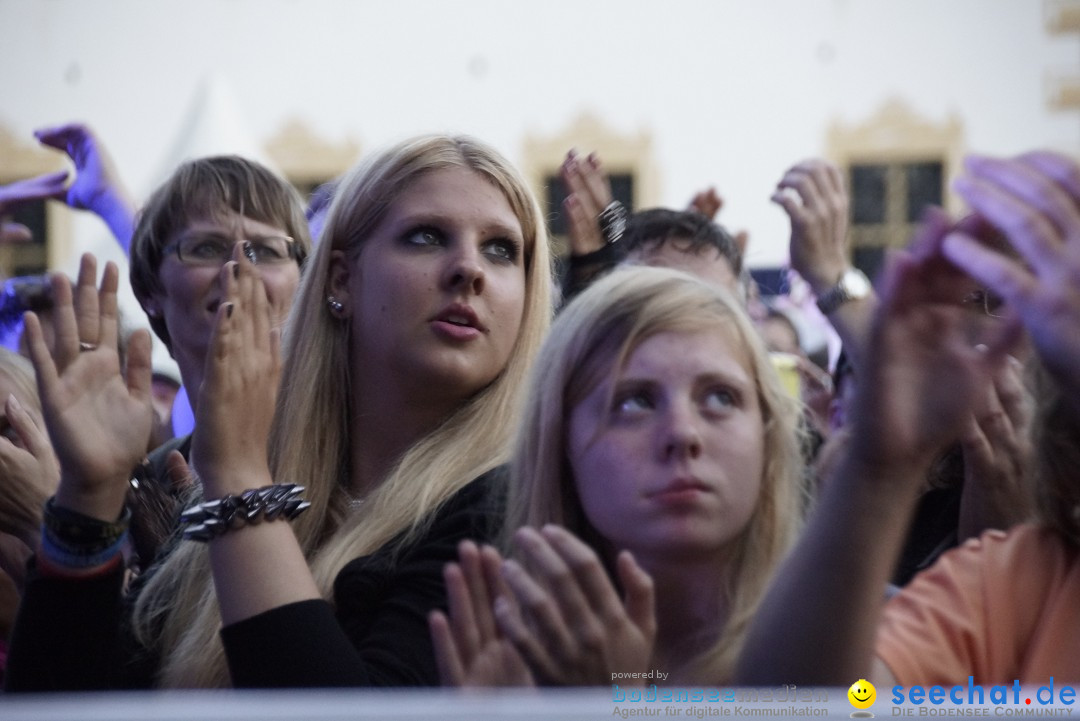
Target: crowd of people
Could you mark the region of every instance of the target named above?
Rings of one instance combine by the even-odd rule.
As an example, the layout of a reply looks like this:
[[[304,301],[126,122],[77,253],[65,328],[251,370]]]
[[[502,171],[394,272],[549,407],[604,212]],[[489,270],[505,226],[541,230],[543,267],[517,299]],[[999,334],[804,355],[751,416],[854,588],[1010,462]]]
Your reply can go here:
[[[544,211],[520,173],[490,145],[465,136],[419,136],[380,150],[305,202],[288,183],[254,161],[226,155],[187,161],[141,205],[131,199],[100,141],[83,125],[39,132],[40,141],[70,154],[75,169],[0,187],[0,211],[48,197],[100,215],[130,257],[130,283],[153,331],[174,357],[195,420],[192,432],[169,437],[171,393],[158,394],[147,329],[126,333],[117,308],[119,269],[84,254],[75,281],[57,272],[35,286],[12,351],[0,352],[0,657],[6,691],[213,687],[596,686],[658,668],[671,685],[914,684],[1080,681],[1080,486],[1072,477],[1080,432],[1080,163],[1047,151],[1006,158],[971,156],[953,186],[972,211],[960,219],[930,207],[909,247],[893,254],[875,284],[850,264],[848,191],[841,170],[820,158],[794,164],[767,193],[790,220],[790,262],[844,347],[832,365],[806,347],[789,308],[761,295],[744,262],[749,237],[715,221],[723,200],[710,188],[681,209],[628,210],[615,200],[599,157],[570,151],[562,168],[569,256],[554,259]],[[2,242],[25,242],[28,230],[5,223]]]

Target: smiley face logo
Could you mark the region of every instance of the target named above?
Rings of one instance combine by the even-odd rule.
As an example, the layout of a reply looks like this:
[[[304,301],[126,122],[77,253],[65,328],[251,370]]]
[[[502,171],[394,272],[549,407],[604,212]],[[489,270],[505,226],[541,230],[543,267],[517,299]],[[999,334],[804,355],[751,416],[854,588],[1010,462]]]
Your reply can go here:
[[[851,685],[848,691],[848,699],[852,706],[858,709],[866,709],[873,705],[876,699],[876,689],[872,684],[864,679],[861,679]]]

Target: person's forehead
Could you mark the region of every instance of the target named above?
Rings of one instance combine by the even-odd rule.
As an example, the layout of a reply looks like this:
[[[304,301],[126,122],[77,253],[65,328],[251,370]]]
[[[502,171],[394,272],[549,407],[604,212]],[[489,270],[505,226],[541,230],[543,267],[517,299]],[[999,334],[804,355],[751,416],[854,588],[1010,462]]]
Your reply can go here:
[[[710,283],[718,285],[731,293],[736,289],[738,280],[727,258],[711,247],[705,247],[697,250],[683,249],[669,242],[633,251],[627,257],[627,262],[656,267],[664,267],[684,271]]]
[[[233,212],[229,212],[207,217],[203,216],[192,218],[180,229],[178,235],[184,235],[192,233],[209,233],[218,234],[228,237],[264,237],[282,235],[286,234],[284,229],[273,224],[258,220]]]

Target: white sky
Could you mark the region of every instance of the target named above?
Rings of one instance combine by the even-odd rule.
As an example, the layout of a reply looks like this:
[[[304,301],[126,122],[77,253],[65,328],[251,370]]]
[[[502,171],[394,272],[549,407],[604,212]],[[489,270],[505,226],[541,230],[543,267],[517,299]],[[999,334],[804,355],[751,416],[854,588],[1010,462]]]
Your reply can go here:
[[[716,183],[727,202],[721,218],[728,226],[751,230],[751,265],[777,264],[786,256],[786,220],[767,198],[785,168],[803,157],[822,153],[826,127],[832,121],[862,122],[891,97],[900,97],[928,120],[942,123],[953,113],[963,120],[967,148],[1005,154],[1036,146],[1080,151],[1080,112],[1050,113],[1043,104],[1047,71],[1080,71],[1080,45],[1074,37],[1050,37],[1043,30],[1043,4],[1037,0],[670,0],[666,2],[437,0],[0,0],[0,123],[30,140],[31,129],[72,119],[88,121],[107,141],[125,178],[141,192],[156,177],[201,81],[213,72],[227,79],[252,135],[263,143],[295,117],[333,143],[352,138],[367,149],[421,131],[464,131],[490,141],[512,158],[519,158],[526,133],[557,134],[585,109],[623,133],[652,132],[664,203],[681,206],[695,189]],[[100,239],[104,232],[94,221],[80,220],[76,233]]]

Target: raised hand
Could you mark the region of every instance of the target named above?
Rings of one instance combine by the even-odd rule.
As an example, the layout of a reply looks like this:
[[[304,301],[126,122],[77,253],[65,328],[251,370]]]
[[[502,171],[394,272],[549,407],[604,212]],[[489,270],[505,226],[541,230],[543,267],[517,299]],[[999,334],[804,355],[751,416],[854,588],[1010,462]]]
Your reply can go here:
[[[6,417],[16,439],[0,435],[0,532],[14,535],[31,548],[36,547],[40,534],[42,508],[46,500],[56,492],[60,474],[59,464],[45,429],[44,420],[32,409],[24,407],[12,393],[5,402]]]
[[[584,255],[604,248],[605,242],[598,221],[600,214],[613,200],[610,182],[600,163],[599,157],[594,152],[581,159],[574,150],[570,150],[561,168],[561,175],[568,193],[563,205],[572,255]]]
[[[195,431],[192,444],[192,466],[204,484],[207,498],[213,498],[269,483],[267,446],[281,369],[280,331],[273,327],[270,306],[263,281],[244,252],[244,244],[237,244],[231,261],[222,266],[220,280],[223,292],[206,361],[206,370],[198,398]]]
[[[740,657],[735,683],[760,686],[782,679],[800,679],[802,683],[839,684],[847,678],[870,678],[884,686],[888,675],[874,676],[873,650],[880,612],[882,589],[893,570],[930,463],[942,447],[959,438],[971,416],[983,417],[982,405],[995,374],[1000,372],[1017,337],[1017,323],[1006,320],[989,328],[955,300],[960,272],[942,256],[942,242],[953,226],[942,210],[928,212],[910,250],[889,258],[864,364],[861,368],[846,453],[820,494],[819,501],[797,546],[778,571],[754,619]]]
[[[997,228],[1020,257],[1014,257],[991,248],[961,228],[946,237],[943,250],[950,260],[999,296],[1019,316],[1046,368],[1075,398],[1080,388],[1080,259],[1080,169],[1073,160],[1048,152],[1034,152],[1009,160],[972,156],[966,160],[967,175],[957,179],[954,187],[979,216]]]
[[[118,185],[118,176],[111,159],[89,128],[80,124],[69,124],[53,128],[39,129],[33,134],[41,143],[67,153],[74,163],[77,175],[70,187],[54,186],[51,197],[64,200],[72,207],[82,209],[94,209],[97,204]]]
[[[977,413],[995,372],[1004,364],[1007,353],[1018,336],[1016,324],[1007,320],[988,329],[955,301],[955,287],[962,274],[941,255],[941,242],[950,228],[949,218],[939,210],[927,214],[909,252],[893,256],[886,271],[878,311],[871,336],[871,347],[854,406],[852,456],[872,465],[881,464],[893,467],[919,467],[949,442],[958,439],[972,411]]]
[[[541,683],[555,685],[603,685],[611,682],[612,672],[645,672],[652,656],[656,630],[654,592],[651,577],[638,566],[629,552],[623,551],[616,560],[617,571],[626,593],[625,601],[619,597],[596,553],[566,530],[550,524],[539,531],[525,527],[514,535],[530,571],[513,559],[503,563],[502,575],[514,598],[497,598],[494,609],[499,629],[509,638]]]
[[[709,187],[696,193],[691,199],[686,210],[697,212],[709,219],[713,220],[724,205],[724,201],[713,186]]]
[[[61,474],[55,500],[59,505],[104,521],[115,521],[123,508],[130,472],[145,455],[152,420],[150,346],[149,332],[141,329],[132,334],[128,347],[126,378],[122,375],[118,353],[117,266],[107,263],[99,289],[95,289],[96,261],[92,255],[83,255],[74,295],[69,279],[59,274],[51,278],[54,301],[55,345],[50,356],[38,317],[33,313],[25,314],[26,335],[39,386],[45,422],[60,462]]]
[[[448,593],[449,617],[440,611],[430,613],[429,622],[441,681],[444,686],[469,687],[514,686],[530,686],[535,684],[532,675],[513,645],[498,632],[493,611],[494,598],[507,594],[498,573],[503,559],[493,547],[480,548],[466,540],[459,545],[459,564],[447,564],[444,573]]]
[[[785,173],[771,199],[785,210],[791,221],[790,253],[791,267],[808,282],[815,294],[819,294],[836,283],[849,264],[847,256],[848,200],[842,175],[837,167],[821,159],[811,159],[795,165]]]
[[[43,144],[65,152],[74,162],[76,175],[70,186],[66,186],[67,172],[60,178],[53,178],[50,197],[64,200],[69,206],[94,212],[104,220],[124,250],[128,250],[134,223],[135,205],[127,191],[111,158],[104,146],[87,126],[75,123],[35,131],[35,136]]]

